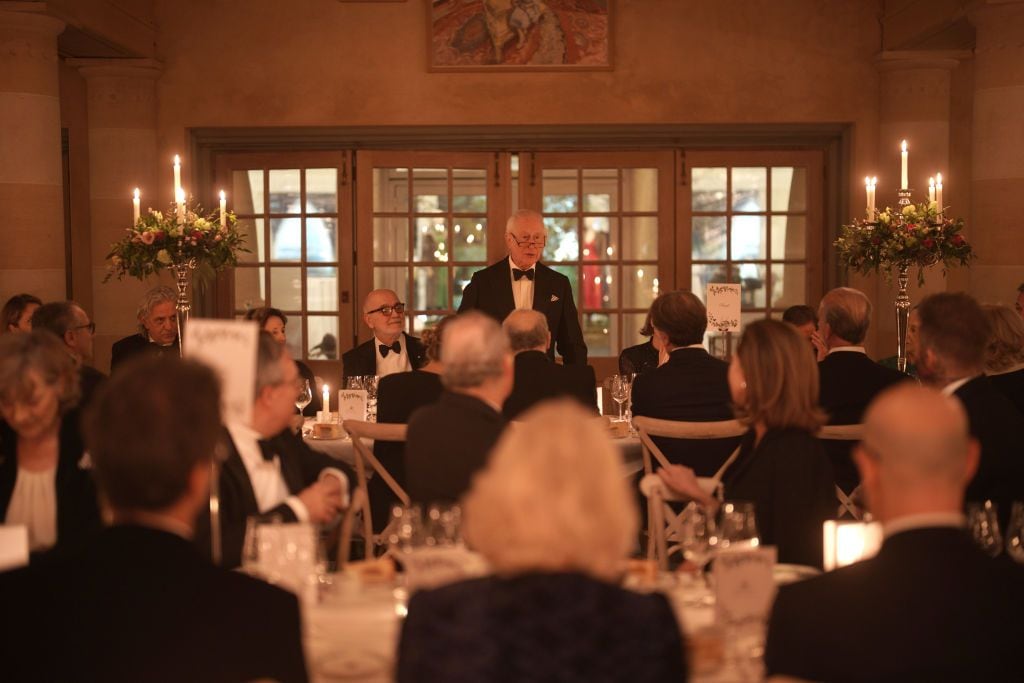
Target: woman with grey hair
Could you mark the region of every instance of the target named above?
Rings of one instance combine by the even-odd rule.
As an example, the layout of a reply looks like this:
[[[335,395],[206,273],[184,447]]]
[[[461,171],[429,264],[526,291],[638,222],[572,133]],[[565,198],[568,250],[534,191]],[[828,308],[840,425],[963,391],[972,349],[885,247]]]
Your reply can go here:
[[[618,586],[625,560],[636,539],[638,513],[618,452],[596,420],[581,408],[563,400],[540,405],[526,414],[521,426],[507,431],[494,449],[487,467],[477,476],[464,502],[464,533],[468,544],[482,554],[495,574],[415,594],[410,601],[400,640],[397,679],[402,683],[425,681],[686,681],[687,672],[680,628],[664,595],[633,593]]]

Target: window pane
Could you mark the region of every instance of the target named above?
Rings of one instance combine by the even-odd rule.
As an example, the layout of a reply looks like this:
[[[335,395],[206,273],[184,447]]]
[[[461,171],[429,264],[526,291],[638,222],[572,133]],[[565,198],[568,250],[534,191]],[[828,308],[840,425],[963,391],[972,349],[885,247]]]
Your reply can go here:
[[[298,168],[288,170],[269,170],[270,213],[284,213],[297,214],[301,213],[300,194],[300,172]]]
[[[285,329],[286,345],[293,358],[304,358],[302,336],[302,328],[303,316],[299,315],[289,315],[289,319]]]
[[[338,269],[334,267],[312,267],[307,269],[307,310],[314,311],[338,311]]]
[[[478,217],[453,219],[454,260],[459,261],[473,261],[482,262],[486,261],[486,217]]]
[[[395,261],[400,261],[404,262],[408,260],[408,244],[409,240],[408,229],[409,222],[407,218],[379,218],[374,218],[374,260],[378,262]]]
[[[622,225],[622,258],[640,260],[657,258],[658,252],[658,221],[656,217],[623,217],[621,221]]]
[[[443,169],[413,169],[413,207],[415,212],[426,213],[442,212],[448,210],[448,198],[447,171]]]
[[[802,167],[773,167],[771,171],[772,190],[771,195],[772,200],[771,211],[806,211],[806,169]]]
[[[622,315],[623,335],[623,348],[640,344],[647,342],[649,338],[639,333],[646,320],[647,313],[627,313]]]
[[[448,247],[447,232],[444,218],[439,216],[435,218],[416,218],[416,224],[414,250],[414,261],[443,262],[448,261]]]
[[[692,211],[726,211],[727,168],[693,168],[691,176],[692,192]]]
[[[409,208],[408,183],[408,169],[402,168],[373,168],[373,211],[378,212],[407,212]]]
[[[239,263],[265,262],[264,219],[260,218],[253,219],[239,219],[237,223],[237,229],[244,238],[244,246],[247,252],[240,251],[238,255]]]
[[[409,300],[408,283],[408,268],[404,267],[374,267],[374,289],[389,289],[396,293],[400,301],[408,305]],[[362,306],[362,301],[357,304]]]
[[[764,308],[766,304],[766,268],[765,264],[743,263],[733,265],[738,272],[741,289],[741,309],[746,310],[752,308]]]
[[[575,218],[561,218],[545,217],[544,222],[547,229],[547,240],[543,254],[543,261],[574,261],[579,259],[579,247],[577,230],[579,221]]]
[[[579,289],[579,275],[578,268],[574,266],[555,265],[551,267],[556,271],[564,275],[569,279],[573,295],[574,302],[580,302]]]
[[[606,261],[617,257],[618,229],[618,219],[600,216],[584,217],[584,229],[581,256],[582,260],[589,261],[597,260]]]
[[[741,216],[732,216],[732,242],[731,247],[733,260],[746,259],[766,259],[766,228],[767,222],[764,216]]]
[[[616,169],[583,169],[582,174],[583,210],[587,212],[609,212],[618,210],[618,173]]]
[[[461,304],[465,287],[469,284],[473,274],[480,269],[480,266],[462,266],[454,268],[453,295],[453,309],[457,310]]]
[[[599,266],[595,264],[587,264],[582,267],[582,274],[581,299],[577,301],[577,305],[589,310],[615,308],[618,298],[618,284],[614,275],[617,269],[615,266]]]
[[[648,308],[659,293],[659,282],[656,263],[623,267],[622,285],[623,299],[623,308]]]
[[[692,217],[692,247],[691,254],[693,259],[704,260],[726,260],[727,253],[726,216],[721,216]]]
[[[302,309],[302,270],[298,267],[272,267],[270,271],[270,305],[286,311],[296,311]]]
[[[419,314],[412,316],[412,334],[417,335],[421,334],[425,330],[435,327],[437,324],[444,316],[435,314]]]
[[[238,215],[257,214],[264,212],[263,170],[237,170],[232,172],[232,182],[230,199],[231,203],[230,209]]]
[[[308,316],[308,328],[309,352],[307,357],[313,359],[336,360],[338,356],[338,318],[334,316]],[[291,320],[288,325],[291,326]]]
[[[802,264],[773,264],[771,268],[772,290],[772,308],[784,309],[790,306],[800,304],[806,304],[806,267]]]
[[[444,267],[439,268],[421,267],[415,267],[413,271],[414,283],[412,309],[417,310],[444,310],[448,308],[448,269]]]
[[[767,168],[732,168],[732,207],[734,211],[747,212],[767,211]]]
[[[542,171],[543,213],[560,213],[575,212],[579,208],[577,181],[577,171],[573,169],[546,169]]]
[[[583,315],[583,332],[590,356],[618,356],[617,330],[618,315],[606,313],[592,313]]]
[[[306,222],[306,238],[307,260],[314,262],[334,262],[338,261],[337,248],[337,219],[329,218],[307,217]]]
[[[623,211],[634,211],[655,212],[658,208],[658,170],[654,168],[629,168],[622,169],[623,183]]]
[[[338,209],[337,184],[337,168],[326,168],[322,169],[306,169],[306,213],[337,213]]]
[[[256,268],[236,267],[234,271],[234,287],[235,309],[245,311],[265,305],[265,269],[261,267]]]
[[[452,211],[463,213],[481,213],[487,211],[487,202],[486,171],[482,169],[453,169],[452,195]]]
[[[270,223],[271,255],[271,260],[280,261],[299,261],[301,257],[301,218],[296,218],[271,219]]]
[[[776,259],[804,259],[806,251],[806,219],[802,216],[771,216],[771,258]]]

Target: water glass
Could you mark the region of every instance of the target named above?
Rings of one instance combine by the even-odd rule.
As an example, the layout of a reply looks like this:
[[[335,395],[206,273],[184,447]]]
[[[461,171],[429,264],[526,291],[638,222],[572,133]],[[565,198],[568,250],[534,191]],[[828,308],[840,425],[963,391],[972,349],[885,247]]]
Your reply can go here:
[[[1019,563],[1024,563],[1024,503],[1017,501],[1012,504],[1010,520],[1007,530],[1005,541],[1005,549],[1008,555],[1015,561]]]
[[[982,504],[968,504],[967,509],[967,522],[973,538],[978,545],[984,552],[992,557],[996,557],[1002,552],[1003,546],[997,514],[997,505],[991,501],[986,501]]]
[[[393,550],[403,552],[408,552],[424,544],[424,528],[422,510],[419,505],[403,506],[397,505],[392,508],[391,517],[392,522],[390,526],[391,530],[388,541]]]
[[[691,502],[684,509],[680,517],[678,540],[684,559],[702,570],[711,559],[712,539],[715,534],[715,522],[713,516],[709,515],[704,509]]]
[[[618,417],[616,421],[620,422],[624,421],[623,410],[623,404],[629,399],[631,390],[630,376],[626,375],[613,375],[610,379],[611,396],[618,405]]]
[[[719,527],[718,541],[719,549],[724,549],[732,546],[749,547],[755,547],[759,543],[754,503],[727,501],[722,506]]]
[[[433,504],[428,507],[426,518],[424,522],[424,544],[428,546],[441,547],[450,547],[455,545],[460,541],[461,509],[458,505],[449,505]]]
[[[353,390],[360,390],[364,389],[362,376],[353,376],[346,379],[346,389]]]
[[[367,421],[372,422],[376,422],[377,406],[377,400],[379,377],[375,375],[361,377],[363,387],[367,393]]]

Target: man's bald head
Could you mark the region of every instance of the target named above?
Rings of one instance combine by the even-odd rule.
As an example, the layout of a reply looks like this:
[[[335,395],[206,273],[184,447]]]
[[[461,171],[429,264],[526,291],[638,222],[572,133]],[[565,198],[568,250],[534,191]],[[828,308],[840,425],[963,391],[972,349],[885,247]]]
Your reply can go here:
[[[831,290],[824,296],[819,305],[819,331],[825,338],[830,347],[845,345],[859,345],[863,343],[869,326],[872,307],[869,299],[860,291],[852,288],[842,287]]]
[[[390,343],[398,339],[405,327],[404,306],[394,291],[387,289],[374,289],[366,296],[363,307],[364,321],[373,331],[376,338],[382,342]]]
[[[515,353],[531,350],[547,351],[551,337],[546,317],[538,311],[529,309],[517,309],[508,315],[502,325],[509,340],[511,351]]]

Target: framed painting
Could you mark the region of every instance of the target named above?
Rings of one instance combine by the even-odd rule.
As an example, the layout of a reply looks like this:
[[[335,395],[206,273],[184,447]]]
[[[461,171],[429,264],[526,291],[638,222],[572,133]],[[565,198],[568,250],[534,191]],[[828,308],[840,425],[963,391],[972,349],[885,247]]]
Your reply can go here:
[[[612,68],[612,0],[426,0],[428,9],[428,63],[430,71],[459,71],[608,70]]]

